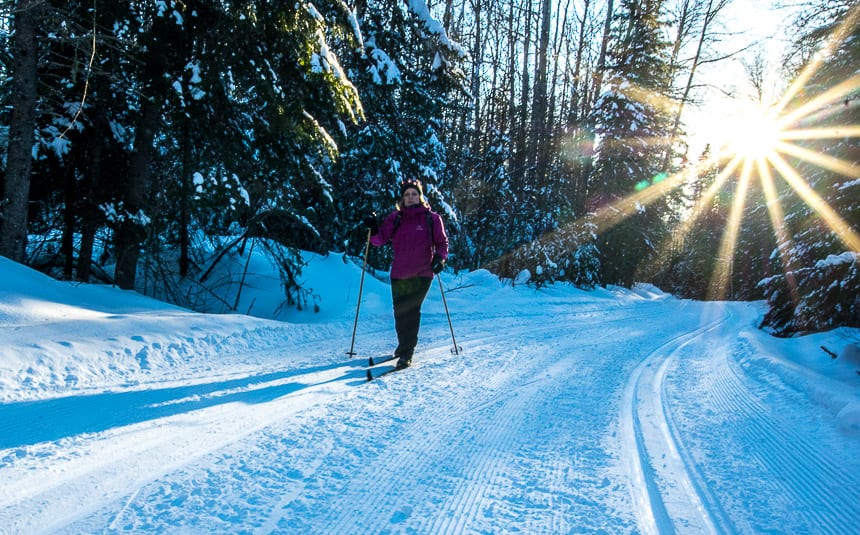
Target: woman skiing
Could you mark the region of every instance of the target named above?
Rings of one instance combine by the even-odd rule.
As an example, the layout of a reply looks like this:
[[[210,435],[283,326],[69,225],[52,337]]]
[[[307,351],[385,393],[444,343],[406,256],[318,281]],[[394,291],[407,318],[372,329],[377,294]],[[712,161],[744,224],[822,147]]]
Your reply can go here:
[[[375,246],[382,246],[390,242],[392,246],[393,257],[390,275],[395,327],[399,343],[393,355],[398,358],[397,369],[410,367],[420,328],[420,309],[435,275],[442,271],[448,256],[448,240],[440,215],[432,211],[424,196],[421,183],[417,179],[401,182],[401,194],[395,210],[390,213],[380,225],[374,217],[366,217],[363,221],[371,233],[370,241]]]

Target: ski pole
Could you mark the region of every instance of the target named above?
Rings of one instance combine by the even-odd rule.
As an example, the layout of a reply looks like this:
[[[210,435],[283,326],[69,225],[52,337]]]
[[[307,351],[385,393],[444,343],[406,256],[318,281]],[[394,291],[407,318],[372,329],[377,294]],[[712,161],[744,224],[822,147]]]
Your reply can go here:
[[[452,324],[442,283],[441,278],[439,274],[437,274],[436,277],[438,281],[447,318],[454,346],[452,351],[455,355],[459,355],[459,348],[456,341]]]
[[[355,356],[354,345],[361,300],[363,289],[363,285],[366,271],[367,261],[371,236],[371,230],[367,229],[367,238],[365,246],[364,257],[362,268],[356,311],[353,330],[352,333],[352,339],[350,349],[347,353],[350,357]]]

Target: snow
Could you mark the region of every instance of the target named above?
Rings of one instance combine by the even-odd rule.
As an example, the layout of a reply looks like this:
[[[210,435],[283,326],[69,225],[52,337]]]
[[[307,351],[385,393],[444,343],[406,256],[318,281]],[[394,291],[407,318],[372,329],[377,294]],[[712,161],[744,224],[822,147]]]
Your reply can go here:
[[[436,35],[442,44],[452,51],[456,53],[461,57],[466,57],[467,53],[463,47],[457,42],[449,38],[445,29],[444,25],[430,14],[430,10],[425,0],[408,0],[407,4],[412,12],[423,22],[426,30],[432,35]]]
[[[776,339],[757,329],[763,303],[706,303],[677,299],[649,286],[584,290],[561,284],[539,289],[502,282],[486,271],[442,275],[446,301],[436,280],[423,309],[421,338],[412,369],[365,382],[366,358],[391,351],[394,339],[387,283],[365,276],[352,357],[345,355],[351,346],[361,272],[355,262],[340,255],[310,255],[301,279],[315,290],[319,312],[278,307],[278,279],[263,273],[267,262],[256,259],[239,307],[261,316],[198,314],[113,287],[59,282],[0,257],[0,533],[720,533],[851,533],[860,522],[860,382],[856,328],[790,339]],[[451,328],[461,349],[454,355]]]

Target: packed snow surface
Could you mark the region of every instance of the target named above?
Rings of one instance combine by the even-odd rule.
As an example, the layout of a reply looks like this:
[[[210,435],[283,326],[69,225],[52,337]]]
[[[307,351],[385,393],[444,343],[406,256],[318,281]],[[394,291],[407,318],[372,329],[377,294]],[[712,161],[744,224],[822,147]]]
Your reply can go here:
[[[0,258],[0,533],[621,533],[856,533],[860,520],[860,383],[857,358],[858,331],[847,329],[791,339],[775,339],[757,328],[764,304],[681,301],[650,287],[580,290],[563,284],[541,289],[509,284],[483,271],[437,278],[423,307],[421,337],[412,368],[366,382],[367,358],[385,356],[395,345],[388,284],[367,275],[359,308],[360,268],[339,255],[311,256],[302,278],[315,291],[319,311],[279,308],[277,277],[249,278],[239,309],[259,316],[198,314],[110,287],[58,282]]]

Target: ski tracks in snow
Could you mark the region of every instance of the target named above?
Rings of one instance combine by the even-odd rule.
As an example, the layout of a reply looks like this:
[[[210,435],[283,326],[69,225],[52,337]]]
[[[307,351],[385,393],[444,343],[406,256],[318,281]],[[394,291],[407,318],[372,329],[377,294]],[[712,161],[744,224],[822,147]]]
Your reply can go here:
[[[860,524],[860,489],[857,484],[860,467],[854,437],[839,432],[834,416],[794,384],[786,367],[765,358],[748,358],[756,354],[741,333],[755,321],[738,306],[725,310],[722,318],[703,319],[700,329],[676,336],[648,355],[631,374],[623,396],[621,420],[626,468],[630,478],[639,528],[644,533],[850,533]]]
[[[701,320],[697,330],[683,328],[712,307],[692,302],[643,301],[621,307],[568,307],[560,300],[551,312],[534,310],[535,321],[524,323],[521,315],[454,317],[459,341],[466,349],[459,357],[448,353],[450,338],[443,316],[425,322],[414,368],[366,384],[359,361],[264,373],[215,383],[94,398],[103,412],[111,401],[134,413],[132,419],[108,423],[98,432],[83,428],[8,451],[10,457],[0,460],[0,520],[22,532],[343,533],[714,533],[791,531],[845,533],[858,525],[857,461],[847,468],[838,462],[851,456],[837,434],[821,433],[821,444],[791,434],[793,423],[778,414],[779,403],[798,403],[797,394],[758,362],[743,360],[732,350],[749,318],[720,317]],[[38,501],[27,518],[14,518],[15,502]],[[737,445],[761,445],[741,452]]]
[[[667,388],[667,394],[678,408],[679,420],[686,427],[681,431],[695,447],[696,461],[713,494],[724,504],[726,526],[734,532],[852,533],[860,523],[860,461],[857,457],[857,436],[840,432],[834,415],[800,384],[795,384],[789,364],[765,358],[749,358],[759,352],[749,349],[746,337],[740,337],[712,352],[707,364],[694,357],[684,360]],[[677,402],[697,397],[700,403]],[[690,418],[694,410],[704,417]]]
[[[701,482],[672,424],[670,412],[663,395],[667,371],[681,350],[716,329],[726,318],[711,321],[694,331],[675,336],[647,356],[634,370],[624,391],[621,409],[621,430],[625,456],[625,467],[631,480],[631,488],[640,531],[649,534],[681,532],[686,533],[713,533],[726,532],[720,510]]]
[[[104,504],[102,510],[67,526],[70,531],[98,530],[108,522],[117,531],[151,531],[174,525],[187,530],[216,532],[234,529],[238,523],[254,533],[494,533],[515,530],[531,533],[586,531],[630,532],[635,526],[625,486],[617,481],[611,454],[605,451],[606,434],[616,416],[615,393],[622,388],[624,375],[613,358],[605,358],[603,350],[622,355],[629,318],[654,319],[660,307],[642,306],[569,314],[550,323],[524,325],[517,318],[497,319],[493,332],[486,332],[486,318],[458,323],[465,354],[449,356],[444,338],[444,329],[426,330],[430,348],[417,355],[414,368],[356,388],[336,388],[315,406],[296,411],[288,418],[271,418],[267,426],[151,479],[122,498]],[[259,406],[259,410],[280,412],[295,403],[296,392]],[[559,328],[558,320],[572,328]]]

